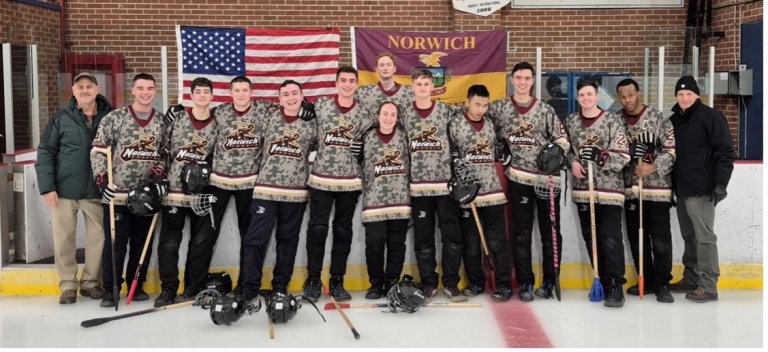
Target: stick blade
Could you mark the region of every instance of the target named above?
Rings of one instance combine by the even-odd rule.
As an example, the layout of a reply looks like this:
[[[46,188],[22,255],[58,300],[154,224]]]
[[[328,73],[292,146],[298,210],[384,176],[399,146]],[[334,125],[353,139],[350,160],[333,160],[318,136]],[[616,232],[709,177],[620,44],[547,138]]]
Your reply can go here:
[[[603,301],[605,297],[604,294],[603,287],[601,283],[597,277],[593,280],[593,284],[589,294],[589,298],[591,302],[598,302]]]
[[[138,280],[139,279],[135,278],[131,285],[129,292],[126,299],[126,305],[130,305],[130,304],[132,301],[134,295],[137,288]]]
[[[561,285],[559,277],[559,268],[555,270],[555,295],[557,300],[560,301],[561,301]]]
[[[639,296],[641,300],[643,299],[644,295],[644,276],[640,275],[642,276],[639,276]]]
[[[101,325],[110,321],[110,318],[95,318],[97,319],[92,319],[84,321],[81,322],[81,327],[86,328]]]

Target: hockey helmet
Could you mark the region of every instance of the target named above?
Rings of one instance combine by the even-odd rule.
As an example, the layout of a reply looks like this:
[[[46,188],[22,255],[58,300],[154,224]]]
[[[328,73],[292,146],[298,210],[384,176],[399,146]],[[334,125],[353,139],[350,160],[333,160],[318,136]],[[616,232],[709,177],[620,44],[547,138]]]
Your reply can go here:
[[[448,186],[452,198],[461,204],[468,204],[475,200],[480,188],[480,184],[477,178],[476,172],[472,165],[467,161],[461,158],[455,158],[452,163],[453,164],[452,173],[453,174]]]
[[[188,162],[182,169],[181,174],[181,180],[182,190],[187,194],[193,194],[202,193],[209,182],[211,170],[207,162],[203,161]]]
[[[157,213],[161,210],[162,202],[162,198],[159,194],[156,186],[151,183],[144,183],[129,190],[126,202],[127,207],[133,214],[141,216],[151,216]]]
[[[228,326],[237,321],[247,312],[247,303],[240,295],[225,295],[215,299],[210,308],[210,316],[213,322],[217,325],[226,325]]]
[[[299,308],[301,308],[301,297],[295,297],[290,294],[285,294],[280,292],[276,292],[268,296],[266,303],[266,308],[269,319],[276,324],[284,324],[291,320],[296,314]]]
[[[565,157],[563,149],[557,145],[550,142],[545,145],[540,151],[536,160],[538,169],[545,174],[550,175],[558,174],[560,170],[565,167]]]
[[[391,312],[397,312],[399,309],[408,313],[414,313],[425,303],[426,297],[421,287],[413,282],[413,278],[409,275],[404,275],[401,281],[397,285],[392,286],[387,294],[388,306]]]
[[[223,295],[225,295],[232,291],[232,280],[230,276],[227,272],[218,272],[214,273],[208,273],[206,280],[206,289],[213,289],[217,291]]]

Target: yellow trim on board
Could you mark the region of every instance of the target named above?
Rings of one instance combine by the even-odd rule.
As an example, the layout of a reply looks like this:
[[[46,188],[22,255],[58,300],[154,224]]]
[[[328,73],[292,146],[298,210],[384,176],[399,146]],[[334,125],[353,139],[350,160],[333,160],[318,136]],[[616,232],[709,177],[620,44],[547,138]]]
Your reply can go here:
[[[58,286],[58,276],[53,265],[12,265],[0,271],[0,296],[33,295],[56,295],[60,293]],[[717,286],[721,289],[763,289],[763,266],[759,264],[732,264],[720,266],[721,275]],[[593,274],[589,264],[562,264],[560,273],[561,285],[563,289],[589,289],[593,281]],[[369,286],[365,264],[349,265],[345,279],[345,287],[350,290],[357,291],[366,290]],[[151,268],[148,272],[147,279],[143,289],[149,293],[160,293],[160,284],[157,268]],[[288,291],[300,292],[307,273],[306,267],[296,267]],[[634,267],[627,264],[626,269],[627,287],[637,283]],[[269,288],[272,277],[272,266],[264,269],[263,288]],[[227,271],[235,282],[238,275],[238,268],[212,268],[210,272]],[[403,274],[413,275],[418,281],[418,271],[415,264],[408,264],[404,266]],[[674,264],[673,269],[673,281],[679,280],[682,275],[683,268],[682,264]],[[535,264],[533,268],[537,278],[536,287],[540,286],[542,274],[541,264]],[[463,275],[459,287],[466,286],[466,279]],[[328,275],[324,273],[323,280],[327,283]],[[330,267],[325,267],[323,272],[328,273]],[[180,269],[180,277],[183,277],[183,269]],[[126,289],[124,284],[122,290],[125,295]]]

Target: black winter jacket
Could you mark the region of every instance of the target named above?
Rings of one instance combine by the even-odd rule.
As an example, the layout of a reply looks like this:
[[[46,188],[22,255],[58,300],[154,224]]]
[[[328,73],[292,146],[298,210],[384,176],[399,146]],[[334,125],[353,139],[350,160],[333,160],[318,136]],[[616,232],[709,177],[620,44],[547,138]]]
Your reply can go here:
[[[45,194],[55,190],[59,197],[76,200],[85,199],[96,199],[101,196],[95,184],[90,162],[90,153],[94,137],[101,119],[113,109],[111,105],[103,95],[99,94],[96,99],[97,113],[93,118],[92,126],[88,127],[85,115],[77,106],[76,99],[72,97],[67,107],[57,112],[49,121],[41,137],[35,166],[40,193]]]
[[[673,190],[678,197],[707,196],[711,195],[716,185],[728,186],[733,169],[733,163],[736,157],[733,148],[731,135],[725,118],[722,113],[707,106],[699,99],[688,109],[683,112],[678,103],[672,108],[673,114],[670,118],[674,127],[676,157],[673,172]]]

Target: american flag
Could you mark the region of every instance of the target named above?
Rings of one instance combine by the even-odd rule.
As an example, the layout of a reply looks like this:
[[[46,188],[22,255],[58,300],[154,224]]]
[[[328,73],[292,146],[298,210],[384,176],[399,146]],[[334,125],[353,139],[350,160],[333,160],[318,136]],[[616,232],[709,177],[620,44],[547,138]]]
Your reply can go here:
[[[240,29],[181,26],[176,35],[180,49],[180,76],[183,81],[182,103],[186,106],[191,106],[190,84],[196,77],[206,77],[214,83],[214,94],[213,105],[230,102],[229,83],[235,76],[246,75],[253,83],[252,94],[255,99],[270,99],[276,101],[280,84],[287,79],[292,79],[302,84],[304,95],[312,100],[316,97],[335,94],[335,76],[339,60],[339,28],[327,29]]]

